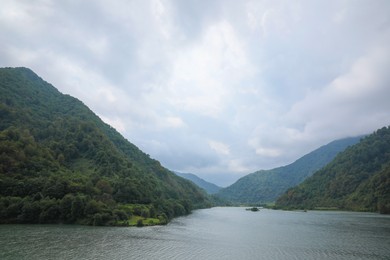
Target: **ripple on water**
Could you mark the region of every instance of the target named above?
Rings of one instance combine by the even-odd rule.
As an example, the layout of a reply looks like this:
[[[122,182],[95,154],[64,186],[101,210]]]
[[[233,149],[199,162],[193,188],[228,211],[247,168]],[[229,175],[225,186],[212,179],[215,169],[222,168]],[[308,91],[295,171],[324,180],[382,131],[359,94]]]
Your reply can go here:
[[[200,210],[189,216],[176,219],[166,226],[139,228],[92,227],[78,226],[42,225],[0,225],[0,259],[95,259],[240,259],[390,259],[390,217],[376,214],[335,212],[292,212],[263,210],[255,213],[246,211],[241,208],[215,208]]]

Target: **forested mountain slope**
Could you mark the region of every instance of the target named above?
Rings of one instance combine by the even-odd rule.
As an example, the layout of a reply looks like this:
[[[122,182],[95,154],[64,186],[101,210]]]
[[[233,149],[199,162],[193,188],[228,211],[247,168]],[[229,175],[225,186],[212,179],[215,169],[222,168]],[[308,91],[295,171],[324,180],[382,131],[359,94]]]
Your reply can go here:
[[[68,95],[64,95],[27,68],[1,68],[0,74],[0,223],[76,223],[102,225],[111,224],[126,224],[132,216],[141,215],[155,223],[165,223],[173,217],[189,213],[192,208],[209,206],[209,200],[206,194],[192,183],[173,174],[125,139],[114,129],[102,121],[80,101]]]
[[[362,137],[353,137],[334,141],[317,149],[295,161],[295,162],[286,166],[276,168],[269,170],[262,170],[243,177],[229,187],[220,190],[217,194],[218,197],[237,203],[261,203],[274,202],[277,198],[279,196],[289,188],[298,184],[331,161],[339,152],[344,150],[345,148],[358,142]]]
[[[366,137],[359,143],[347,149],[336,157],[332,162],[299,185],[289,190],[280,197],[277,201],[276,206],[286,208],[306,208],[308,209],[320,207],[362,211],[369,211],[385,213],[390,213],[390,127],[385,127]]]
[[[201,188],[205,190],[208,194],[214,194],[218,192],[218,191],[222,188],[212,183],[208,182],[194,174],[189,173],[185,173],[175,172],[174,173],[183,178],[187,179],[191,181]]]

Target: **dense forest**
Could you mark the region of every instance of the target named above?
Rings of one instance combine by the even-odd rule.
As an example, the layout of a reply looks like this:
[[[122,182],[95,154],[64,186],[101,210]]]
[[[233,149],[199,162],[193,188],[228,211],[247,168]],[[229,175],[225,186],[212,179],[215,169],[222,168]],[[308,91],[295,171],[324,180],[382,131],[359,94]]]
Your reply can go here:
[[[304,209],[323,208],[378,212],[390,214],[390,127],[383,127],[372,134],[366,137],[359,143],[347,149],[336,157],[332,162],[296,187],[290,189],[277,200],[276,207],[283,208],[299,208]]]
[[[64,95],[27,68],[1,68],[0,74],[0,223],[75,223],[93,225],[142,225],[167,223],[173,217],[190,213],[191,209],[211,206],[207,194],[192,183],[173,174],[121,136],[117,131],[102,121],[80,101],[68,95]]]
[[[362,137],[352,137],[334,141],[315,150],[306,155],[289,165],[269,170],[262,170],[245,176],[241,178],[236,182],[230,186],[219,191],[216,196],[232,202],[235,204],[261,204],[273,202],[283,193],[288,189],[298,184],[331,161],[339,152],[345,150],[348,146],[358,143]]]

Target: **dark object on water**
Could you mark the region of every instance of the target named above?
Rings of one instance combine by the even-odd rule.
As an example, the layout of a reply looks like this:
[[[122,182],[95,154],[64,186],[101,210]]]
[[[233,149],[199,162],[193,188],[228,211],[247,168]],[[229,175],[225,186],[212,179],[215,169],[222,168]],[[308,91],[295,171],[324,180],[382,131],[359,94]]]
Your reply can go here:
[[[251,208],[246,208],[247,212],[248,211],[256,212],[260,210],[258,207],[253,207]]]

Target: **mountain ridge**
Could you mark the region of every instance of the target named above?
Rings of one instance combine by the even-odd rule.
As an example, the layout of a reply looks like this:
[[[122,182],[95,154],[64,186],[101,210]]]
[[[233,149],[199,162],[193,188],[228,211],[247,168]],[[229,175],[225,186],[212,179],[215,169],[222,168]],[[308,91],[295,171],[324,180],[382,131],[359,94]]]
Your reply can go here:
[[[358,143],[350,147],[340,154],[330,163],[299,185],[290,189],[280,196],[276,202],[276,207],[281,208],[302,208],[306,209],[321,208],[329,208],[360,211],[370,211],[390,214],[390,127],[384,127],[367,136]]]
[[[176,176],[123,137],[113,128],[105,123],[78,99],[61,93],[53,86],[42,79],[28,68],[0,68],[0,155],[0,223],[74,223],[95,225],[128,224],[131,218],[143,215],[145,220],[141,220],[139,224],[165,223],[175,216],[187,214],[194,208],[210,206],[210,202],[205,192],[192,183]]]
[[[289,188],[296,185],[331,161],[337,154],[348,146],[357,143],[363,136],[359,136],[357,137],[350,137],[333,141],[305,155],[288,165],[268,170],[261,170],[247,175],[241,178],[233,184],[228,187],[222,189],[215,195],[217,196],[235,203],[253,204],[260,203],[267,203],[275,201],[279,195],[280,195]]]
[[[183,178],[187,179],[191,181],[201,188],[205,190],[208,194],[214,194],[218,192],[221,188],[215,184],[207,181],[201,178],[194,174],[190,173],[183,173],[174,171],[175,174]]]

